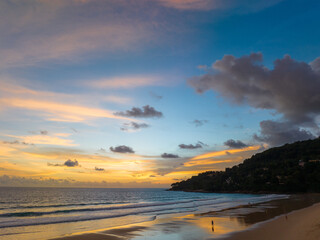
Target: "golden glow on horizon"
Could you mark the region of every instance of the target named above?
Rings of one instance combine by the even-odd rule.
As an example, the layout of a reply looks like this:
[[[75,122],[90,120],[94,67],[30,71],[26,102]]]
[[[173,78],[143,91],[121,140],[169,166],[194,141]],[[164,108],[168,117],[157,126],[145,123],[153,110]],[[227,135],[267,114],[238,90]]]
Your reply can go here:
[[[135,154],[116,154],[112,153],[90,154],[85,151],[80,151],[69,147],[49,148],[33,145],[27,145],[21,144],[22,140],[27,140],[20,138],[20,143],[8,142],[4,142],[0,143],[0,150],[1,154],[0,161],[1,166],[0,171],[1,175],[7,175],[20,177],[35,178],[31,181],[40,182],[46,179],[55,179],[58,181],[65,179],[73,180],[72,184],[81,184],[93,182],[101,184],[105,181],[115,187],[130,184],[130,186],[148,186],[169,186],[171,183],[183,180],[205,171],[222,170],[226,167],[239,162],[251,151],[257,150],[261,146],[254,146],[243,149],[237,149],[212,152],[194,157],[179,165],[173,161],[165,161],[162,159],[152,158]],[[68,159],[75,159],[79,162],[79,166],[73,167],[64,166],[64,162]],[[69,134],[57,133],[55,136],[67,137]],[[230,156],[225,152],[233,152]],[[227,157],[227,159],[221,159],[221,157]],[[96,170],[96,167],[101,170]]]

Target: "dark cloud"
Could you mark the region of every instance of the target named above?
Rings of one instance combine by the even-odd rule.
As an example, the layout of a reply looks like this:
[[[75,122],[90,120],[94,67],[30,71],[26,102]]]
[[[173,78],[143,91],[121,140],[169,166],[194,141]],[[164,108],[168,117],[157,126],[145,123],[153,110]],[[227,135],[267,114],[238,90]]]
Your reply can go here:
[[[202,148],[205,144],[199,141],[198,143],[194,145],[192,144],[180,144],[179,147],[181,149],[195,149]]]
[[[163,117],[163,113],[154,109],[154,108],[148,105],[147,105],[140,108],[134,107],[130,110],[126,110],[125,112],[117,112],[113,114],[115,115],[128,117],[145,118],[159,118]]]
[[[135,129],[145,128],[149,127],[149,125],[145,123],[141,123],[141,124],[135,122],[131,122],[131,126]]]
[[[192,125],[193,124],[197,127],[202,126],[209,121],[207,120],[202,120],[194,119],[196,120],[192,121]]]
[[[270,145],[271,146],[277,146],[282,145],[286,143],[291,143],[297,141],[312,139],[316,137],[310,132],[295,125],[290,122],[282,122],[267,120],[268,121],[264,121],[260,122],[260,126],[261,130],[260,135],[255,134],[254,137],[255,140],[260,142],[264,142]]]
[[[236,104],[247,104],[254,108],[272,110],[281,115],[282,119],[277,121],[268,120],[260,122],[260,135],[254,134],[254,140],[267,143],[272,146],[277,146],[286,143],[313,138],[319,133],[319,129],[317,118],[320,114],[320,57],[309,63],[296,61],[287,55],[280,59],[275,60],[273,69],[268,68],[262,64],[263,56],[261,53],[253,53],[248,56],[237,58],[231,55],[225,55],[222,59],[215,62],[205,75],[199,77],[195,77],[189,80],[189,84],[199,93],[212,90],[218,93],[224,98]]]
[[[72,160],[68,159],[69,160],[65,161],[64,166],[70,167],[74,167],[79,166],[79,164],[77,160],[76,159]]]
[[[98,171],[104,171],[104,168],[95,167],[95,170]]]
[[[151,126],[150,125],[145,123],[129,122],[131,123],[125,123],[124,122],[123,127],[119,128],[123,131],[129,131],[130,129],[134,130],[138,130],[143,128],[147,128]]]
[[[148,177],[153,177],[151,178],[157,177],[155,175],[151,175]]]
[[[115,147],[114,148],[112,147],[108,148],[113,152],[120,153],[134,153],[133,149],[127,146],[123,145]]]
[[[309,64],[308,63],[295,61],[291,57],[287,55],[282,59],[274,60],[274,69],[269,69],[262,64],[263,57],[261,53],[252,53],[251,55],[238,58],[231,55],[225,55],[222,59],[215,62],[209,72],[203,76],[191,78],[188,83],[199,93],[212,90],[218,93],[224,98],[237,104],[247,104],[255,108],[275,110],[277,113],[283,114],[284,118],[296,123],[313,124],[316,116],[320,114],[320,74],[319,70],[320,62],[319,58]]]
[[[224,141],[224,145],[229,147],[230,148],[243,148],[248,147],[248,145],[239,140],[236,140],[231,139],[227,140],[225,143]]]
[[[202,148],[202,145],[200,144],[192,145],[194,144],[181,144],[180,143],[179,148],[184,149],[193,149]]]
[[[75,167],[80,166],[77,160],[76,159],[72,160],[68,159],[68,160],[63,163],[65,164],[57,164],[47,163],[48,166],[57,166],[62,167],[60,166]]]
[[[163,158],[179,158],[179,156],[174,154],[166,153],[164,153],[160,156]]]

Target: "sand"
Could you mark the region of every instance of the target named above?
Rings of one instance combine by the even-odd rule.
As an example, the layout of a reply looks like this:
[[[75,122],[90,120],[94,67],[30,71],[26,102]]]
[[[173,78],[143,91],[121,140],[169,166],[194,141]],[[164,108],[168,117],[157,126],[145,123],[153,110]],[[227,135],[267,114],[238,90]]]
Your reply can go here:
[[[223,239],[232,240],[296,240],[320,240],[320,202],[310,207],[292,212],[288,214],[280,216],[274,219],[256,225],[244,231],[233,234],[230,236]]]

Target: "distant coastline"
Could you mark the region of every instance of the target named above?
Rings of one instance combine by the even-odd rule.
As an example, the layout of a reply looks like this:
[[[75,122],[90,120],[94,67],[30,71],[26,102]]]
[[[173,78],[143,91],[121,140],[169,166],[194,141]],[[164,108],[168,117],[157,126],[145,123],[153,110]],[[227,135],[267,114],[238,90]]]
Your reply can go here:
[[[231,168],[228,168],[224,171],[208,171],[171,185],[170,191],[202,192],[227,193],[275,194],[290,193],[309,193],[320,192],[320,138],[312,140],[301,141],[279,147],[271,148],[261,153],[256,154],[242,163]]]
[[[180,191],[185,192],[202,193],[218,193],[225,194],[223,193],[230,194],[253,194],[257,195],[274,194],[311,194],[314,192],[307,192],[309,193],[301,192],[287,192],[289,193],[283,192],[279,192],[261,191],[257,192],[251,191],[219,191],[221,192],[215,191],[210,191],[198,189],[199,190],[187,190],[189,189],[181,190],[173,190],[171,187],[170,189],[166,189],[166,191]]]

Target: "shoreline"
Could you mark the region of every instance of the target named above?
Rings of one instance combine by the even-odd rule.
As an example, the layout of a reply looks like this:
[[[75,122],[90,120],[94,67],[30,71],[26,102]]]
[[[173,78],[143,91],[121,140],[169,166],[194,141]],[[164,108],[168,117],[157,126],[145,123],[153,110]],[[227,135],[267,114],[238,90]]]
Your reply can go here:
[[[299,195],[292,195],[287,199],[283,199],[273,200],[266,202],[254,204],[243,205],[217,211],[202,213],[173,215],[168,217],[158,218],[152,221],[99,230],[91,232],[75,233],[68,236],[64,236],[56,238],[52,238],[52,240],[82,240],[86,239],[91,240],[101,239],[112,240],[128,239],[133,240],[141,240],[151,238],[158,240],[170,238],[171,239],[217,239],[240,240],[245,239],[249,240],[262,239],[259,235],[262,231],[275,232],[267,227],[269,224],[284,218],[301,210],[301,219],[305,215],[304,211],[316,205],[320,215],[320,194],[301,194]],[[282,240],[287,238],[273,238],[266,238],[264,239]],[[320,216],[319,218],[319,227],[320,225]],[[274,233],[278,234],[279,230]],[[214,222],[213,226],[210,224]]]
[[[312,194],[316,194],[318,193],[312,192],[281,192],[263,191],[257,191],[259,192],[251,191],[217,191],[211,192],[213,191],[200,190],[202,189],[196,190],[179,190],[167,189],[165,191],[181,192],[185,192],[204,193],[218,193],[237,194],[248,194],[261,195],[270,194],[274,194],[283,195],[281,194],[290,195]]]

